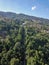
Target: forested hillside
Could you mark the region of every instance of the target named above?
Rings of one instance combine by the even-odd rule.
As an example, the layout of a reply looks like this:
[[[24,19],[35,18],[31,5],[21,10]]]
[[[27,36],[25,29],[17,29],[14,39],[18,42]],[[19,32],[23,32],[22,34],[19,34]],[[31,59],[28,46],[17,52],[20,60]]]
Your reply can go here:
[[[48,19],[46,19],[36,18],[39,20],[34,19],[34,20],[30,18],[32,17],[27,16],[31,19],[26,19],[25,17],[23,20],[22,16],[23,18],[22,13],[20,17],[22,18],[19,19],[14,17],[13,19],[11,18],[5,17],[4,18],[2,14],[0,14],[0,65],[49,65],[49,23],[48,25],[49,21]],[[15,14],[14,12],[13,15]]]

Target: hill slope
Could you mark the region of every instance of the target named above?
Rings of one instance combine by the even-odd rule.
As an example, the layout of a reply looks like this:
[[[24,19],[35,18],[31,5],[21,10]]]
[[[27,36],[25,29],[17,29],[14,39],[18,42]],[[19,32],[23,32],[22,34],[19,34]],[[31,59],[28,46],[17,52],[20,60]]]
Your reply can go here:
[[[49,20],[47,19],[36,17],[23,14],[18,14],[11,12],[1,12],[0,10],[0,19],[1,17],[4,18],[12,19],[16,20],[14,19],[22,20],[26,20],[33,21],[39,23],[45,24],[49,24]]]

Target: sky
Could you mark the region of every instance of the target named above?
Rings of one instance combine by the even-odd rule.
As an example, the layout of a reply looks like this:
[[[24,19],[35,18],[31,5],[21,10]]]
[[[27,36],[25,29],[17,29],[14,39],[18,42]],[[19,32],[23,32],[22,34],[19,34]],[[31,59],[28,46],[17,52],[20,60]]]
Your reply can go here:
[[[0,0],[0,11],[11,12],[18,13],[22,13],[33,16],[45,18],[49,19],[49,0]]]

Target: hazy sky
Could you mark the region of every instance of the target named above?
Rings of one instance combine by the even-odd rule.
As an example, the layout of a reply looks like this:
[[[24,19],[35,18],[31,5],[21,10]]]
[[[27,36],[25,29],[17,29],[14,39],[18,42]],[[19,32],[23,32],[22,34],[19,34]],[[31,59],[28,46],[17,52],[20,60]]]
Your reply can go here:
[[[30,15],[39,17],[48,18],[49,20],[49,0],[0,0],[0,11],[6,11],[7,12],[8,11],[18,13],[24,13]]]

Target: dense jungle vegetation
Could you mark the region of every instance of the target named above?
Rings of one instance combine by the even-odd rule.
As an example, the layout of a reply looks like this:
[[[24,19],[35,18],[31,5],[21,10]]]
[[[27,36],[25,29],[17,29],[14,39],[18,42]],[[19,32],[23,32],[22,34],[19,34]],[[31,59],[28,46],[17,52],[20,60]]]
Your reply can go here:
[[[44,23],[45,24],[41,23],[33,22],[34,21],[30,20],[26,19],[28,20],[24,19],[23,20],[21,19],[22,20],[16,19],[14,20],[10,19],[12,20],[8,19],[4,18],[4,21],[3,19],[1,20],[0,21],[0,65],[49,65],[49,25]]]

